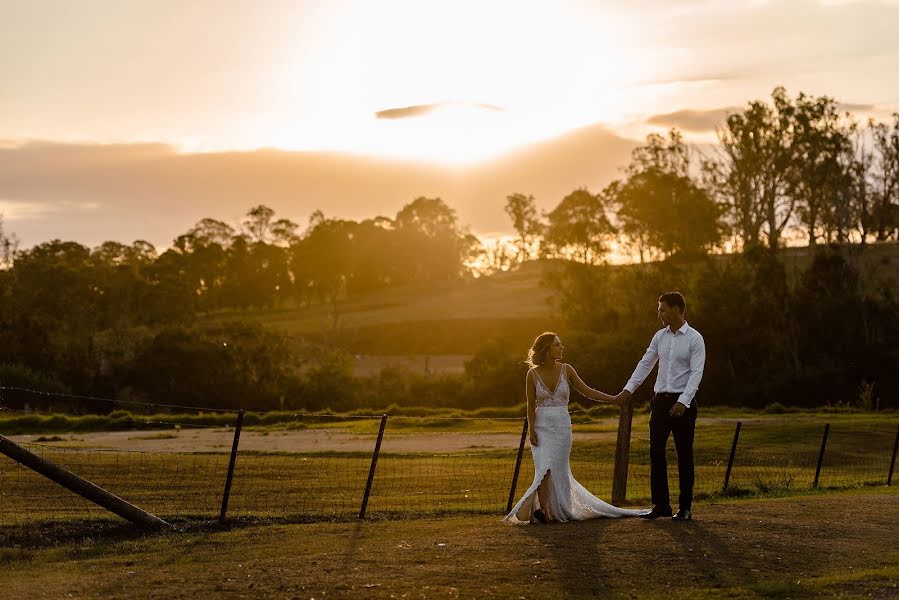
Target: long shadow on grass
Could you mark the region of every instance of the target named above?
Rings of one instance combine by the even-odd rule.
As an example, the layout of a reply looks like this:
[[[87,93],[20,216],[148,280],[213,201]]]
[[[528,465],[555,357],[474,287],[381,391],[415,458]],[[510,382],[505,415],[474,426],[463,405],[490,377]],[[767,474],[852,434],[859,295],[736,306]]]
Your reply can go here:
[[[590,521],[519,526],[531,539],[534,545],[542,546],[551,557],[552,562],[548,564],[534,564],[523,555],[522,560],[528,562],[524,581],[533,581],[535,577],[542,579],[558,580],[563,597],[581,597],[587,595],[598,595],[604,598],[615,597],[613,579],[609,571],[611,565],[605,564],[602,557],[610,519],[596,519]]]
[[[356,563],[356,559],[363,536],[363,522],[357,521],[348,539],[348,546],[340,561],[340,568],[338,572],[345,573],[349,573]]]
[[[39,523],[0,527],[0,548],[9,547],[17,547],[29,549],[49,548],[68,544],[101,541],[105,543],[133,540],[160,534],[157,532],[148,532],[135,527],[129,523],[113,521],[72,520],[74,521]]]
[[[696,521],[677,523],[666,520],[652,524],[664,530],[683,550],[678,564],[674,567],[688,576],[699,585],[719,588],[737,584],[745,584],[747,576],[751,575],[748,568],[744,566],[745,556],[739,551],[735,551],[729,543]]]

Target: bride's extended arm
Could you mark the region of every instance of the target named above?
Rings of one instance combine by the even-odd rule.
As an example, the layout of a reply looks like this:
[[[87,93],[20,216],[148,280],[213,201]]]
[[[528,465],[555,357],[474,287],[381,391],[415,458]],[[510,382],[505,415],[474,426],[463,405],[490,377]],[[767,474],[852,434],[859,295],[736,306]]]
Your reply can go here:
[[[571,365],[566,365],[572,386],[575,390],[589,399],[599,402],[615,403],[615,396],[610,395],[594,389],[586,385]]]
[[[538,441],[537,434],[535,429],[536,415],[536,391],[532,372],[528,371],[526,378],[527,417],[530,441],[532,446],[538,446]]]

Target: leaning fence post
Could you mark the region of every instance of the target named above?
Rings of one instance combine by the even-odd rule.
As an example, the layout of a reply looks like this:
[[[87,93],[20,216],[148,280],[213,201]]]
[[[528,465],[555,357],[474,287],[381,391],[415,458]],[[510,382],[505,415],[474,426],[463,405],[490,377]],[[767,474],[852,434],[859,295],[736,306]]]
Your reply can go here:
[[[723,491],[726,492],[728,485],[737,447],[739,436],[741,429],[741,423],[739,420],[736,424],[732,445],[730,452],[725,474],[723,486]]]
[[[363,497],[359,515],[359,519],[364,519],[377,465],[381,445],[387,421],[388,415],[384,414],[381,419],[378,435],[372,458],[370,469]]]
[[[633,401],[628,401],[620,410],[614,466],[612,490],[612,503],[618,505],[626,501],[626,492],[629,461],[631,430],[633,411]]]
[[[830,425],[828,422],[825,426],[816,469],[813,485],[814,489],[818,487],[819,478],[823,462],[828,435],[829,433]]]
[[[89,481],[69,471],[17,444],[0,434],[0,453],[5,455],[28,468],[90,501],[142,527],[150,529],[172,526],[153,514],[147,512]]]
[[[899,449],[899,426],[897,426],[897,431],[893,449],[891,461],[887,481],[887,486],[891,486],[891,483],[895,465],[897,453],[897,449]]]
[[[219,518],[220,522],[225,522],[228,504],[238,449],[239,441],[244,415],[243,408],[238,413],[235,428],[229,464]]]
[[[513,504],[524,449],[525,441],[527,437],[528,427],[528,421],[526,416],[524,420],[517,457],[510,489],[506,511],[506,515],[511,511]]]

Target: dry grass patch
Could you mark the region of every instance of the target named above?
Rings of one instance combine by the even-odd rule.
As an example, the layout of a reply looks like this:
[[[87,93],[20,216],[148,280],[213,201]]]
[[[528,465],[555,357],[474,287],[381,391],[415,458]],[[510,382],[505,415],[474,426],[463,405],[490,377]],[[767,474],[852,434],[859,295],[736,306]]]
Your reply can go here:
[[[828,596],[857,593],[894,598],[899,553],[895,543],[899,495],[891,490],[699,505],[695,522],[682,524],[669,521],[599,520],[563,525],[515,527],[504,525],[494,516],[396,521],[324,523],[241,527],[226,531],[185,533],[105,540],[100,536],[5,556],[4,587],[9,597],[105,597],[160,598],[229,596],[321,598],[344,597],[625,597],[652,598],[664,596],[754,598]]]

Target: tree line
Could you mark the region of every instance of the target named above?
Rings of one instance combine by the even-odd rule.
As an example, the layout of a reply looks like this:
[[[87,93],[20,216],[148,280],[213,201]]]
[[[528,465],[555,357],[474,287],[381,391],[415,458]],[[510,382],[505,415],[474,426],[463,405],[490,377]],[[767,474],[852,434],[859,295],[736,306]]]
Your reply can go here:
[[[754,100],[742,111],[729,115],[717,130],[718,145],[706,153],[686,144],[677,129],[664,136],[652,133],[633,153],[630,163],[623,168],[623,175],[596,194],[586,189],[575,190],[541,218],[533,195],[519,194],[508,195],[505,207],[517,234],[514,257],[517,261],[536,256],[559,256],[587,264],[599,264],[616,243],[641,262],[676,256],[695,257],[714,251],[765,248],[776,254],[790,236],[795,244],[863,244],[896,240],[899,233],[899,114],[893,114],[891,123],[859,122],[832,97],[801,94],[792,99],[781,87],[775,89],[770,102]]]
[[[391,389],[392,397],[418,403],[478,404],[482,395],[501,405],[518,401],[519,357],[498,340],[487,340],[468,365],[468,388],[450,377],[401,378],[388,369],[375,386],[353,380],[345,354],[308,350],[304,344],[244,323],[194,324],[195,316],[242,309],[326,305],[335,319],[345,299],[385,287],[450,280],[503,270],[536,257],[561,259],[570,266],[549,283],[565,291],[562,311],[585,351],[623,356],[616,348],[640,347],[645,331],[621,323],[646,323],[645,314],[626,312],[669,289],[680,289],[698,301],[693,313],[713,341],[728,347],[746,327],[733,317],[749,310],[752,335],[725,354],[727,362],[710,365],[709,388],[753,390],[731,396],[729,403],[756,404],[786,397],[792,381],[840,381],[841,398],[892,378],[883,361],[894,358],[897,339],[895,286],[875,281],[845,254],[827,249],[831,242],[845,248],[897,240],[899,229],[899,114],[889,123],[859,123],[830,97],[790,96],[778,87],[769,101],[753,101],[718,127],[718,145],[709,153],[687,145],[677,131],[647,137],[618,178],[597,193],[579,187],[542,215],[532,195],[511,193],[504,204],[517,238],[511,246],[481,241],[461,226],[455,211],[439,198],[417,197],[393,216],[354,221],[313,213],[304,229],[265,206],[252,207],[239,225],[203,218],[162,252],[144,240],[127,245],[110,240],[93,249],[71,241],[52,240],[21,251],[13,235],[0,234],[0,384],[20,382],[101,395],[132,388],[138,396],[157,399],[181,397],[198,404],[281,406],[285,395],[306,408],[315,402],[342,408],[380,405],[372,390]],[[802,282],[789,282],[779,254],[789,236],[812,247],[823,247]],[[816,328],[852,323],[851,343],[832,347]],[[605,265],[611,252],[635,257],[642,265],[618,269]],[[604,380],[620,376],[623,368],[607,364],[593,374]],[[736,253],[724,263],[708,258],[726,252]],[[297,368],[309,356],[316,358],[300,372]],[[623,290],[641,290],[644,294],[628,296]]]

